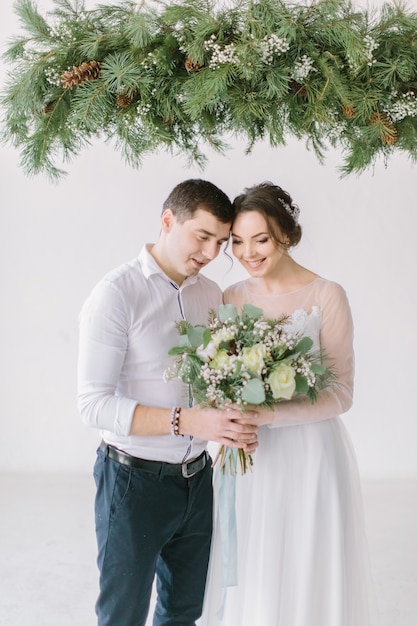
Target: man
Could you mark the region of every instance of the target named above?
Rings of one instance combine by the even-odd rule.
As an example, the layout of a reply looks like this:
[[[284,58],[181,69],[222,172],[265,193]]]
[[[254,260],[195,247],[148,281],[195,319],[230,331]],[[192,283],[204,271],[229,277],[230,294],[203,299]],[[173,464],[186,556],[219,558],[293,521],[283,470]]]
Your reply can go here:
[[[143,626],[147,619],[153,581],[156,573],[158,597],[153,626],[192,626],[201,614],[212,531],[212,508],[211,463],[206,450],[207,439],[252,452],[257,446],[255,427],[235,422],[241,416],[237,412],[193,407],[188,386],[177,380],[163,382],[163,375],[170,362],[167,350],[178,342],[175,322],[183,318],[194,324],[207,322],[208,310],[221,304],[221,291],[214,282],[199,274],[200,269],[217,256],[222,245],[228,239],[232,215],[232,204],[223,192],[207,181],[191,179],[176,186],[163,205],[158,243],[144,246],[139,257],[109,273],[94,289],[84,305],[80,317],[80,338],[78,396],[80,414],[87,425],[100,428],[103,440],[98,450],[94,473],[97,488],[96,503],[96,528],[100,577],[100,591],[96,606],[99,626]]]

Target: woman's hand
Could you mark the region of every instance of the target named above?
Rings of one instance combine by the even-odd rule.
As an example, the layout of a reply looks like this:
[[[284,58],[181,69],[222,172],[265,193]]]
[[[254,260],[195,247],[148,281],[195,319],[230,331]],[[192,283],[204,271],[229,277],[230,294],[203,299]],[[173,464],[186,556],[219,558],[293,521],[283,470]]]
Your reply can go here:
[[[255,405],[247,405],[244,412],[241,412],[239,417],[236,421],[241,424],[249,424],[253,425],[257,427],[267,425],[273,423],[275,419],[275,413],[273,409],[261,408]]]

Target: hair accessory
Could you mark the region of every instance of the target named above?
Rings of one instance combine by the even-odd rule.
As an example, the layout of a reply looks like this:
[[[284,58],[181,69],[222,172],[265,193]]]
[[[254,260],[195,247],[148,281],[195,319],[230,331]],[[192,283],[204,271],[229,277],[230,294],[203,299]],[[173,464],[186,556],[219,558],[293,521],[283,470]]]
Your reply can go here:
[[[171,435],[176,436],[180,436],[179,427],[181,411],[181,407],[173,407],[171,411]]]
[[[286,202],[282,198],[278,198],[281,204],[288,214],[293,220],[296,225],[298,225],[298,221],[300,213],[300,210],[298,206],[293,204],[290,204]]]

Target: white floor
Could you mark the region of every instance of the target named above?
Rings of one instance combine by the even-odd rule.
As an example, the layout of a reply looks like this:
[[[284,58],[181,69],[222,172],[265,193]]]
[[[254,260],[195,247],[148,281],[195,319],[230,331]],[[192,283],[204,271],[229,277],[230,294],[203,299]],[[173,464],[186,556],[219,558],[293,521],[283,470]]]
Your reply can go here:
[[[0,624],[6,626],[95,626],[94,605],[97,589],[97,573],[95,563],[95,543],[93,519],[94,486],[90,477],[10,476],[0,475]],[[394,481],[374,482],[364,481],[363,487],[370,548],[376,588],[383,626],[417,626],[417,481]]]

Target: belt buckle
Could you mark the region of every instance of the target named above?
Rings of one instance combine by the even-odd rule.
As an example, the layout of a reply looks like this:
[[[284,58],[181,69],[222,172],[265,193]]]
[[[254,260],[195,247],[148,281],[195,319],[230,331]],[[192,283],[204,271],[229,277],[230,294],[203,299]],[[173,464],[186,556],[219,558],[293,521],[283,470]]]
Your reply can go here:
[[[195,460],[188,463],[186,463],[182,464],[182,476],[185,478],[190,478],[193,476],[205,467],[206,463],[206,455],[203,455],[199,460]],[[195,467],[195,471],[190,472],[188,471],[188,467],[194,465]]]

